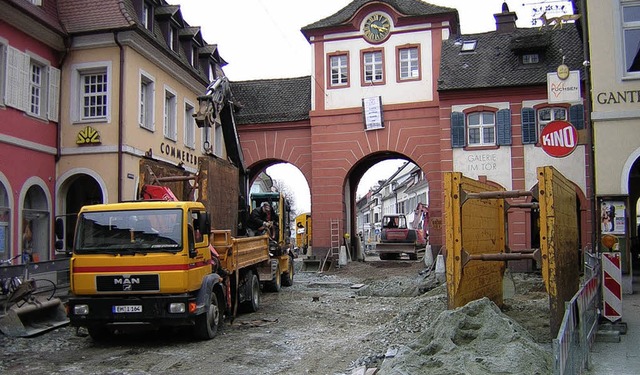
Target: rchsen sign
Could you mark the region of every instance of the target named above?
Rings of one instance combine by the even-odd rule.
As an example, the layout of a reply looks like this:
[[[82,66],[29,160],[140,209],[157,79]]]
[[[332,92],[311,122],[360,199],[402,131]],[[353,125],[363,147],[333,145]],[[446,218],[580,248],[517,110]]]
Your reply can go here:
[[[540,136],[540,143],[544,151],[549,155],[555,157],[564,157],[569,155],[576,149],[578,142],[578,134],[576,128],[571,123],[564,121],[552,121],[545,126]]]

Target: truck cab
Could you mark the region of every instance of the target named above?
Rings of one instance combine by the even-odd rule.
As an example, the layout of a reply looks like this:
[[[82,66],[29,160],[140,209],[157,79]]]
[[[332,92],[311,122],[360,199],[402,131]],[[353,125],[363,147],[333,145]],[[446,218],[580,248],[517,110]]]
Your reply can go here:
[[[200,338],[209,339],[215,336],[225,310],[225,289],[219,276],[212,272],[209,245],[210,219],[202,204],[197,202],[144,201],[84,206],[78,215],[72,256],[70,260],[71,294],[68,304],[68,314],[71,325],[86,327],[93,338],[99,340],[112,334],[115,330],[136,326],[192,326],[194,335]]]

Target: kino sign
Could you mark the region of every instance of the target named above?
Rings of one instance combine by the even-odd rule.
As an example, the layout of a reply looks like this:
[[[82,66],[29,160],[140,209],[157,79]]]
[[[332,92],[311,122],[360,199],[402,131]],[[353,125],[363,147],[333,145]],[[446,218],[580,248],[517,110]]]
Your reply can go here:
[[[549,155],[555,157],[564,157],[569,155],[574,151],[577,146],[578,140],[578,135],[577,131],[573,125],[566,121],[552,121],[545,126],[540,136],[540,143],[544,151]]]

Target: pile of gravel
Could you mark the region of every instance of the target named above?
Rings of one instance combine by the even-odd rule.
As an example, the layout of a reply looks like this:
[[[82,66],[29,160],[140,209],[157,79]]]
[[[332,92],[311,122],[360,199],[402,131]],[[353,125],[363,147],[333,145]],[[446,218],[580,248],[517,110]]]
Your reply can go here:
[[[428,374],[441,375],[462,374],[467,375],[496,373],[505,374],[547,374],[553,372],[552,356],[550,352],[535,342],[532,336],[519,324],[501,312],[497,306],[487,298],[482,298],[454,310],[445,310],[421,333],[405,345],[398,345],[396,353],[388,354],[382,363],[377,374]]]
[[[364,287],[357,291],[357,295],[362,296],[391,297],[414,297],[419,296],[430,290],[434,289],[440,285],[440,283],[436,281],[435,277],[424,277],[419,275],[414,278],[408,278],[405,276],[396,276],[381,280],[374,280],[370,282]]]

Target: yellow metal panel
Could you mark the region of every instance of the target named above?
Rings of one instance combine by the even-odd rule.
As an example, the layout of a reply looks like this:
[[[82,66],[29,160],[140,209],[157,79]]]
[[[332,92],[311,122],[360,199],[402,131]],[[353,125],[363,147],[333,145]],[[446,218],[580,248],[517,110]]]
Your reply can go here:
[[[231,236],[231,231],[227,230],[212,230],[212,244],[218,253],[222,267],[229,272],[231,272],[269,259],[268,242],[268,238],[266,235],[253,237],[243,237],[235,238]]]
[[[457,172],[447,172],[444,179],[445,189],[445,230],[446,268],[448,299],[449,308],[456,308],[464,305],[473,300],[486,296],[500,306],[503,302],[502,287],[502,278],[505,267],[504,262],[498,261],[488,261],[472,260],[464,266],[463,262],[463,251],[472,255],[479,254],[495,254],[503,252],[506,247],[506,231],[504,219],[504,199],[468,199],[463,202],[466,193],[477,193],[491,191],[502,191],[495,187],[466,177]]]
[[[237,268],[240,269],[269,259],[268,244],[268,237],[264,234],[263,236],[238,238],[234,239],[236,248]]]
[[[553,167],[546,166],[537,168],[539,192],[540,216],[540,241],[542,261],[542,274],[550,301],[550,322],[552,338],[556,335],[560,327],[564,313],[564,302],[569,301],[579,288],[579,279],[580,261],[579,252],[580,248],[578,228],[578,213],[577,200],[574,186]]]

